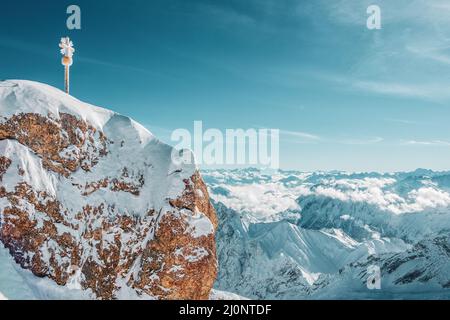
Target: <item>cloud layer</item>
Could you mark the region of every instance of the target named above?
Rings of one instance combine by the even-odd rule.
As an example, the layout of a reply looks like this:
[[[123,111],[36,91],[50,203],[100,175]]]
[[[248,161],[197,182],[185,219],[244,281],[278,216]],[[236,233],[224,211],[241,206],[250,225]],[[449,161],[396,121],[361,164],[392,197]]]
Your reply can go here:
[[[435,182],[444,179],[450,175],[444,174],[431,177],[412,174],[394,174],[390,175],[368,174],[351,175],[346,173],[320,173],[308,174],[297,172],[283,172],[273,175],[265,175],[259,171],[253,170],[250,176],[246,170],[221,171],[208,171],[204,173],[206,180],[210,182],[211,197],[215,200],[240,213],[248,214],[257,219],[265,220],[276,219],[277,215],[286,211],[301,211],[297,199],[306,196],[324,197],[346,202],[352,202],[365,203],[376,206],[380,209],[395,214],[405,214],[450,207],[450,194],[447,186],[441,186]]]

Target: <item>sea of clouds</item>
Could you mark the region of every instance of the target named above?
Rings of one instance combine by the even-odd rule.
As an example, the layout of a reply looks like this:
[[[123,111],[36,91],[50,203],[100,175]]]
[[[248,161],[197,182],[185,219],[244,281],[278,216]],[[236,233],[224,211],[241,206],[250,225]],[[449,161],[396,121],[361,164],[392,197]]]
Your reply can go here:
[[[419,171],[408,173],[381,174],[373,173],[361,173],[357,174],[338,172],[327,172],[307,173],[288,171],[279,171],[270,175],[256,169],[243,169],[230,171],[222,170],[205,171],[203,174],[210,189],[211,197],[214,201],[223,203],[227,207],[260,221],[271,221],[276,220],[279,213],[301,211],[300,199],[308,196],[325,197],[346,202],[357,202],[369,204],[396,215],[450,207],[450,173],[444,172]]]

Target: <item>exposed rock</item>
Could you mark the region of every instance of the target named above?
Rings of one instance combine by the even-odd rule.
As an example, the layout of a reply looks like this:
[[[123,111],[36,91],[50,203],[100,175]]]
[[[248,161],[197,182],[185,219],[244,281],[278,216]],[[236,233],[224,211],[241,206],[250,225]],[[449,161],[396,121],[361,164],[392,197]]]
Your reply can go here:
[[[26,146],[42,158],[45,167],[55,172],[68,176],[80,167],[84,170],[87,171],[99,161],[99,158],[107,154],[107,142],[104,134],[88,124],[84,121],[78,119],[74,116],[66,113],[60,113],[58,120],[33,113],[22,114],[14,115],[4,122],[0,124],[0,140],[16,140],[21,144]]]
[[[177,299],[208,299],[216,277],[217,267],[214,234],[217,223],[214,209],[210,203],[207,189],[195,165],[174,165],[171,161],[172,148],[159,142],[146,130],[130,119],[99,108],[87,105],[47,86],[30,82],[14,81],[17,86],[0,86],[0,109],[4,120],[0,119],[0,240],[21,267],[31,271],[35,276],[52,279],[55,283],[66,288],[89,292],[92,298],[105,299],[136,298]]]

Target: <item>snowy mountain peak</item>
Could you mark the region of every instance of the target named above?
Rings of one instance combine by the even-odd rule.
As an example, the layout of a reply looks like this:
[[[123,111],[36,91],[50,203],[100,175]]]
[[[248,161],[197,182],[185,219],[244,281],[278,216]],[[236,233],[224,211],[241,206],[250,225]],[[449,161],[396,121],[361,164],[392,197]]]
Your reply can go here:
[[[217,224],[214,210],[209,201],[208,191],[195,165],[174,165],[171,160],[172,147],[160,142],[146,129],[131,119],[108,110],[84,103],[50,86],[28,81],[11,80],[0,82],[0,240],[23,270],[30,270],[34,276],[47,278],[50,282],[40,289],[41,282],[28,275],[22,277],[25,285],[42,295],[61,295],[61,288],[84,295],[105,299],[134,297],[149,298],[208,298],[216,273],[214,230]],[[0,291],[8,297],[8,293],[2,290],[0,282]]]
[[[242,169],[233,171],[213,170],[204,172],[220,221],[217,236],[218,253],[220,269],[215,288],[257,299],[411,299],[448,298],[450,293],[450,181],[448,172],[435,172],[428,170],[387,174],[371,173],[313,172],[280,171],[273,175],[266,175],[259,171]],[[380,290],[371,290],[367,285],[370,269],[380,271],[381,285]]]

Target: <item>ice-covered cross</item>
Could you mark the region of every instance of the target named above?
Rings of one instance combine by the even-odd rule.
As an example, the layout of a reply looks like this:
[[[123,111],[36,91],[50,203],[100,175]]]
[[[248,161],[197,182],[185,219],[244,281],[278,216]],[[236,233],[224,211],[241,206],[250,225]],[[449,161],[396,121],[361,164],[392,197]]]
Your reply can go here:
[[[59,46],[61,49],[61,54],[66,57],[72,58],[75,51],[74,47],[73,49],[73,44],[69,37],[62,37]]]
[[[61,62],[65,69],[65,89],[66,93],[69,93],[70,89],[70,67],[72,66],[73,62],[73,54],[75,51],[74,47],[73,49],[73,44],[69,37],[62,37],[59,46],[61,49],[60,51],[63,56]]]

